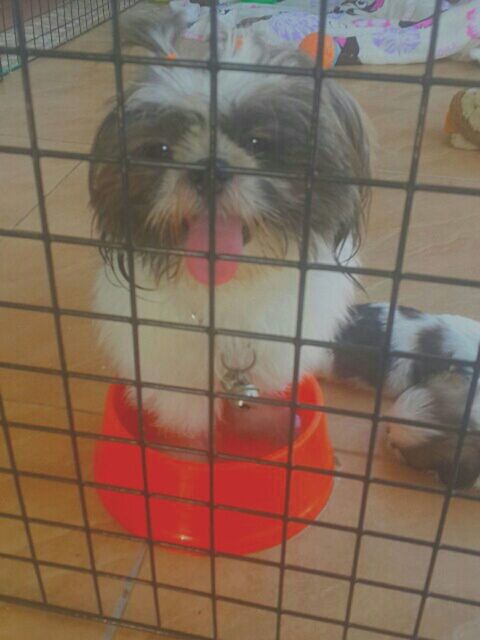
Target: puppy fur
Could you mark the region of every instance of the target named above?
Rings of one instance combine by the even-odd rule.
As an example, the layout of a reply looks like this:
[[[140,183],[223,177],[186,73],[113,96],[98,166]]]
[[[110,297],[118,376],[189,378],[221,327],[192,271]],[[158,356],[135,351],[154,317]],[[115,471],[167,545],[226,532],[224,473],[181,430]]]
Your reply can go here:
[[[94,143],[90,179],[91,200],[100,239],[112,243],[125,243],[130,236],[135,248],[136,305],[139,319],[209,325],[208,288],[194,280],[185,267],[185,259],[171,251],[184,248],[189,223],[209,213],[208,178],[210,143],[210,76],[207,70],[152,65],[128,88],[124,104],[127,153],[130,159],[124,176],[121,163],[101,160],[122,158],[118,111],[115,107],[100,126]],[[218,73],[216,154],[217,188],[215,207],[217,217],[238,217],[243,225],[244,256],[298,260],[301,246],[306,186],[302,178],[275,178],[238,174],[225,178],[218,168],[227,166],[283,172],[303,171],[312,159],[311,128],[314,88],[312,78],[223,70]],[[326,264],[355,265],[368,203],[368,190],[359,186],[325,182],[324,177],[370,177],[369,140],[361,109],[347,92],[331,81],[323,81],[312,193],[308,259]],[[299,272],[293,268],[241,263],[234,278],[215,291],[215,327],[289,336],[295,335]],[[355,282],[340,272],[310,271],[307,280],[302,332],[305,339],[381,345],[385,335],[386,305],[354,305]],[[201,390],[208,387],[208,339],[205,333],[143,326],[139,329],[141,380]],[[392,361],[385,391],[398,398],[396,414],[411,419],[437,418],[447,406],[448,421],[457,420],[466,395],[465,374],[459,373],[459,392],[447,398],[443,391],[449,384],[444,371],[414,375],[415,364]],[[215,338],[215,389],[221,390],[224,357],[231,367],[245,367],[254,351],[257,358],[249,379],[264,394],[278,392],[291,382],[293,371],[293,347],[287,343],[219,336]],[[439,436],[435,431],[395,425],[390,428],[391,443],[409,463],[419,468],[436,470],[445,482],[451,476],[456,438]],[[209,407],[205,398],[143,388],[143,402],[157,417],[159,423],[193,438],[206,440]],[[221,61],[309,68],[310,59],[289,46],[272,47],[245,32],[221,31],[218,38],[218,54]],[[300,371],[377,386],[379,362],[343,356],[341,352],[303,346]],[[175,54],[184,26],[177,18],[159,19],[154,11],[136,11],[125,28],[125,43],[143,47],[156,56]],[[104,249],[105,267],[98,274],[95,297],[95,311],[130,316],[129,275],[123,250]],[[101,341],[122,377],[135,377],[129,324],[102,322]],[[394,334],[394,348],[418,349],[419,327],[428,328],[437,318],[411,311],[398,312]],[[464,472],[458,472],[457,484],[470,485],[480,470],[478,440],[469,440]],[[465,327],[450,318],[443,337],[464,345]],[[478,323],[469,324],[468,357],[472,356],[480,332]],[[188,163],[193,169],[166,168],[154,164],[160,161]]]

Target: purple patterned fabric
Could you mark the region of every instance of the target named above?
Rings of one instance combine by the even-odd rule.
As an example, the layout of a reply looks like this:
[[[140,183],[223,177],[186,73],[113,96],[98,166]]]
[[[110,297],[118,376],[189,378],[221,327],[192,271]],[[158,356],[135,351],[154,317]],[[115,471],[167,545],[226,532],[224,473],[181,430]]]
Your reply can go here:
[[[283,39],[295,42],[300,42],[310,33],[318,31],[318,16],[308,13],[300,11],[280,13],[272,17],[269,22],[269,25],[276,34]]]
[[[361,29],[366,28],[376,28],[380,27],[385,28],[392,26],[391,21],[387,19],[371,18],[357,18],[352,20],[352,24],[357,28]]]
[[[418,47],[421,41],[421,37],[419,31],[414,28],[403,29],[398,27],[390,27],[378,32],[373,36],[373,41],[374,45],[389,55],[397,56],[402,54],[409,53]]]
[[[467,14],[467,35],[472,39],[480,38],[480,10],[473,7]]]
[[[328,0],[329,11],[326,18],[326,33],[334,39],[336,52],[335,63],[344,65],[363,64],[422,63],[427,59],[433,20],[428,14],[428,2],[425,6],[426,11],[404,12],[405,16],[416,16],[415,20],[386,18],[388,5],[398,5],[398,15],[402,15],[400,4],[408,6],[399,0],[336,0]],[[318,31],[318,0],[290,0],[284,4],[262,4],[224,0],[219,0],[219,21],[242,26],[246,22],[268,39],[270,32],[274,43],[279,39],[288,41],[298,46],[305,37]],[[436,50],[436,58],[447,57],[470,47],[472,40],[480,39],[480,0],[442,0],[441,27],[439,31]],[[186,36],[204,40],[208,35],[209,27],[208,8],[201,7],[201,17],[190,26]],[[172,0],[172,4],[186,5],[191,5],[191,0]]]

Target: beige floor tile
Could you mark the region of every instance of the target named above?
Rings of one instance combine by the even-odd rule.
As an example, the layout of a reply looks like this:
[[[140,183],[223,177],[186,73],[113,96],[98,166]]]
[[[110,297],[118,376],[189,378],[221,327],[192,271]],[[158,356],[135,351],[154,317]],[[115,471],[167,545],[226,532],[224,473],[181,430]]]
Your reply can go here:
[[[51,613],[44,611],[0,603],[0,640],[17,640],[25,638],[32,640],[43,640],[47,638],[54,640],[63,640],[67,637],[71,640],[102,640],[105,628],[103,624]]]
[[[21,73],[11,73],[2,79],[0,86],[0,94],[2,102],[2,106],[5,106],[2,112],[2,121],[0,124],[0,136],[8,135],[10,140],[4,143],[10,145],[29,146],[28,143],[29,138],[26,113],[22,80]]]
[[[189,553],[177,552],[173,552],[158,546],[154,546],[154,552],[156,576],[157,582],[178,587],[189,588],[209,594],[211,589],[211,566],[209,557],[206,555],[194,555]],[[150,562],[149,554],[146,554],[139,576],[146,579],[151,579]]]
[[[433,71],[433,78],[450,78],[470,80],[474,80],[478,78],[478,66],[474,64],[467,64],[453,60],[443,60],[435,63]]]
[[[319,516],[317,520],[332,524],[351,526],[357,526],[362,489],[363,484],[359,481],[342,478],[336,478],[334,482],[332,493],[329,501]]]
[[[474,501],[467,500],[459,498],[453,498],[450,503],[443,535],[442,540],[443,543],[462,547],[468,549],[480,550],[480,532],[479,503]]]
[[[251,555],[255,557],[269,561],[276,562],[280,562],[281,552],[281,545],[273,547]]]
[[[358,577],[381,582],[396,586],[401,586],[419,589],[424,587],[431,555],[431,550],[428,546],[415,545],[374,537],[364,536],[362,540],[360,557],[358,569]]]
[[[87,239],[92,237],[92,213],[89,207],[88,178],[89,165],[85,162],[75,162],[67,160],[48,160],[50,164],[60,165],[69,169],[62,181],[57,184],[48,194],[46,198],[46,206],[49,229],[52,234],[74,236]],[[18,225],[19,229],[40,230],[38,211],[34,208],[27,217]],[[42,160],[42,171],[45,171],[44,164],[48,161]]]
[[[156,618],[154,600],[154,593],[151,586],[138,583],[127,583],[123,580],[100,578],[99,582],[101,595],[105,614],[112,617],[120,617],[124,620],[137,623],[156,626]]]
[[[62,49],[68,51],[85,51],[91,53],[109,53],[112,48],[112,23],[109,21],[101,25],[62,46]]]
[[[0,575],[1,593],[7,596],[23,598],[35,601],[41,601],[41,594],[38,583],[33,564],[30,562],[5,558],[0,558]]]
[[[0,381],[4,397],[12,404],[12,409],[7,411],[7,417],[12,420],[20,420],[19,414],[21,405],[23,404],[35,406],[38,412],[38,420],[33,421],[42,424],[42,418],[46,420],[51,418],[47,411],[63,406],[64,401],[63,396],[63,390],[60,376],[18,371],[13,374],[10,371],[0,370]],[[51,426],[59,426],[55,421]],[[17,411],[14,411],[13,405],[17,406]],[[42,411],[46,413],[42,417]],[[44,424],[50,424],[48,421]]]
[[[117,375],[113,364],[98,346],[97,337],[100,325],[98,320],[82,318],[62,316],[62,331],[66,353],[67,367],[71,371],[115,377]],[[131,335],[131,327],[126,323],[114,323],[120,326],[125,344],[133,350],[133,341]]]
[[[39,205],[34,180],[33,164],[30,156],[0,153],[0,172],[2,176],[2,189],[0,195],[0,228],[11,228],[16,226],[28,216],[29,222],[24,222],[22,229],[32,231],[40,230],[40,220],[37,211],[32,211]],[[65,177],[71,169],[68,163],[44,159],[42,165],[43,190],[47,196]],[[0,135],[0,144],[13,144],[14,141]],[[28,140],[24,141],[23,146],[29,146]]]
[[[219,558],[216,563],[217,594],[257,603],[275,606],[278,598],[279,569],[235,560]]]
[[[424,311],[431,313],[447,313],[455,315],[463,315],[474,319],[478,321],[480,318],[479,312],[480,306],[480,291],[476,289],[447,285],[432,284],[417,282],[410,282],[404,281],[401,286],[400,291],[399,303],[408,306],[419,307]],[[473,271],[466,271],[464,275],[475,278],[476,274],[475,268]]]
[[[4,301],[47,306],[51,306],[51,301],[45,256],[45,248],[43,242],[39,241],[15,238],[1,238],[0,266],[2,277],[0,284],[0,299]],[[24,260],[18,260],[18,256],[24,256]]]
[[[451,100],[458,91],[457,87],[448,88],[444,87],[432,87],[430,96],[425,133],[422,146],[422,151],[418,175],[419,181],[431,182],[436,184],[466,186],[478,186],[478,174],[480,166],[478,155],[468,151],[458,150],[451,147],[443,130],[446,115]]]
[[[7,448],[5,437],[3,431],[0,435],[0,467],[10,467],[10,458],[8,453]]]
[[[80,461],[81,474],[84,482],[95,482],[93,463],[95,451],[95,440],[79,436],[77,439],[77,443]]]
[[[351,628],[350,627],[348,635],[348,640],[372,640],[372,633],[369,631],[360,630]],[[388,635],[389,636],[375,633],[375,640],[391,640],[392,636]]]
[[[83,531],[73,530],[61,527],[34,523],[30,525],[34,547],[38,559],[43,561],[64,564],[89,569],[91,568],[88,552],[87,539],[86,535]]]
[[[250,607],[242,606],[234,604],[219,602],[217,609],[219,640],[243,640],[248,637],[253,633],[258,637],[267,640],[273,640],[275,637],[276,625],[276,617],[273,613]]]
[[[126,533],[113,519],[105,509],[101,502],[96,489],[92,488],[85,488],[85,497],[87,506],[88,520],[91,528],[109,532]]]
[[[343,630],[342,626],[323,623],[291,616],[283,615],[282,619],[281,636],[282,640],[324,640],[341,640]]]
[[[0,333],[0,352],[5,362],[34,366],[47,367],[58,369],[59,365],[57,356],[55,335],[53,319],[51,315],[46,313],[6,309],[2,309],[1,320],[4,329]]]
[[[377,178],[405,180],[409,172],[421,91],[419,86],[396,83],[389,84],[370,81],[349,80],[341,82],[357,99],[367,114],[375,132],[375,154],[374,173]],[[409,108],[404,107],[408,104]]]
[[[6,407],[6,413],[9,420],[64,429],[68,428],[68,420],[62,380],[59,376],[17,371],[14,376],[10,371],[0,370],[0,381]],[[77,430],[91,432],[98,434],[101,426],[103,410],[108,384],[72,379],[70,385],[70,393],[74,414],[74,425]]]
[[[404,263],[404,271],[440,276],[463,277],[468,273],[473,277],[477,269],[475,258],[475,238],[479,235],[478,198],[462,196],[418,192],[414,199]],[[372,207],[366,240],[362,249],[362,255],[365,266],[386,269],[393,268],[398,248],[398,237],[405,195],[400,191],[374,189]],[[474,300],[469,302],[470,295],[460,287],[436,287],[434,296],[421,296],[427,285],[404,283],[401,289],[401,304],[412,304],[433,312],[456,312],[478,318],[478,297],[473,293]],[[376,281],[370,279],[367,283],[368,299],[384,301],[389,297],[388,282],[380,279]],[[451,224],[454,215],[455,225]]]
[[[380,269],[393,269],[398,248],[399,235],[406,197],[404,191],[399,189],[373,188],[371,205],[366,224],[366,232],[361,251],[362,263],[368,267]]]
[[[428,540],[433,540],[437,529],[442,503],[441,496],[431,494],[427,495],[419,491],[376,485],[371,485],[369,491],[366,518],[366,528],[375,531],[413,537]]]
[[[285,574],[283,607],[291,611],[327,617],[338,620],[343,620],[346,612],[349,585],[348,581],[309,574],[297,571],[287,570]]]
[[[51,604],[96,614],[98,611],[94,588],[94,581],[90,574],[78,571],[42,566],[41,571],[43,581],[48,601]]]
[[[437,557],[431,587],[432,592],[455,596],[462,598],[475,600],[479,600],[480,568],[480,559],[478,556],[441,550]]]
[[[71,442],[68,432],[59,434],[47,433],[30,429],[11,429],[11,438],[18,471],[39,473],[59,476],[72,479],[76,477]],[[51,451],[55,451],[55,461],[51,455]]]
[[[92,311],[93,293],[93,284],[98,270],[103,264],[98,249],[91,247],[83,247],[59,243],[55,243],[53,247],[53,256],[56,276],[59,304],[62,308],[88,311]]]
[[[115,94],[113,64],[85,61],[51,59],[34,61],[30,66],[30,74],[37,133],[40,146],[55,149],[58,141],[64,150],[66,143],[71,151],[88,151],[92,139],[101,117],[106,113],[106,100]],[[18,135],[20,142],[25,139],[25,120],[22,113],[17,106],[23,98],[22,93],[21,75],[13,73],[4,82],[2,101],[5,109],[0,126],[0,134]]]
[[[417,123],[421,92],[420,86],[400,83],[385,83],[370,81],[349,80],[342,82],[357,98],[371,121],[376,134],[376,152],[375,173],[378,177],[400,179],[406,178],[410,167],[414,132]],[[429,102],[419,173],[419,181],[470,186],[475,183],[478,172],[478,159],[470,152],[452,149],[442,129],[450,101],[458,88],[432,87]],[[442,75],[459,78],[459,73],[465,77],[479,77],[474,66],[451,62],[444,62],[436,64],[436,74]],[[395,67],[394,73],[416,74],[421,72],[421,65]],[[385,71],[384,67],[368,67],[372,71]]]
[[[329,432],[332,444],[334,448],[338,470],[345,473],[364,474],[367,457],[368,445],[371,428],[371,421],[335,415],[330,415],[328,419]],[[330,396],[327,391],[326,397],[330,406]],[[344,403],[343,407],[347,410],[353,410],[349,407],[347,408]]]
[[[353,600],[351,621],[360,624],[400,633],[412,633],[414,626],[420,600],[419,596],[397,591],[363,585],[356,585]]]
[[[353,558],[356,536],[351,533],[333,529],[318,527],[308,527],[299,535],[289,540],[287,546],[287,564],[330,572],[334,572],[345,575],[349,575],[352,569]]]
[[[10,473],[0,473],[0,490],[2,498],[1,506],[1,510],[5,513],[9,514],[20,515],[21,512],[18,500],[17,493],[13,477]],[[2,524],[3,526],[3,519]]]
[[[71,384],[71,394],[75,415],[75,425],[77,430],[91,432],[97,434],[101,432],[102,417],[108,385],[103,383],[72,379]]]
[[[94,554],[96,569],[100,571],[117,574],[123,576],[129,576],[138,558],[141,554],[147,544],[141,540],[135,541],[106,535],[96,534],[92,534],[92,543]],[[139,570],[139,577],[151,580],[148,561],[148,556],[146,555],[143,562],[143,566],[147,568],[142,574]]]
[[[137,630],[130,629],[126,628],[118,627],[116,631],[114,636],[115,640],[152,640],[152,632],[144,632]],[[162,634],[162,640],[177,640],[177,636],[171,636],[167,634]]]
[[[31,425],[37,425],[53,427],[61,429],[68,429],[68,422],[67,413],[64,408],[41,404],[29,403],[28,400],[17,402],[13,402],[6,400],[5,405],[7,416],[9,420]]]
[[[420,631],[421,635],[437,640],[450,640],[454,639],[465,640],[476,640],[478,637],[478,632],[480,621],[480,612],[478,607],[471,606],[430,598],[427,601]]]
[[[75,416],[75,426],[77,430],[82,431],[92,432],[96,434],[100,433],[100,426],[102,422],[102,413],[83,412],[75,410],[74,414]]]
[[[211,636],[212,630],[212,620],[211,599],[206,597],[177,592],[165,589],[159,589],[158,594],[161,604],[162,625],[169,630],[208,636]]]
[[[22,477],[21,484],[24,495],[28,516],[34,518],[40,518],[67,524],[83,525],[78,488],[72,484],[58,481],[34,479]]]
[[[156,618],[154,596],[152,586],[135,583],[123,615],[125,620],[156,626]],[[164,624],[163,620],[160,621]]]
[[[419,192],[415,196],[404,265],[406,271],[461,278],[468,274],[475,275],[477,265],[474,259],[477,245],[474,240],[480,236],[480,220],[478,214],[478,198],[462,196]]]
[[[0,518],[0,553],[22,556],[27,558],[31,557],[25,527],[22,521],[5,517]]]

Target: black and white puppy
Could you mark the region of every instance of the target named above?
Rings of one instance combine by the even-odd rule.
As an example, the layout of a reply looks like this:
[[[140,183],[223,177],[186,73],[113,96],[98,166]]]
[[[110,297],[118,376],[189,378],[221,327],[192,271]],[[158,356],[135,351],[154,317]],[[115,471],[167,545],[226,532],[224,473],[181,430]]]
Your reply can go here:
[[[135,245],[135,280],[138,317],[159,321],[205,325],[209,323],[208,261],[167,252],[176,249],[208,251],[210,74],[206,70],[152,65],[129,88],[124,102],[127,153],[130,159],[126,177],[119,163],[96,161],[91,165],[90,192],[100,238],[111,243],[124,243],[129,233]],[[230,166],[284,173],[304,170],[311,156],[311,125],[314,85],[311,77],[220,70],[218,77],[218,127],[216,137],[216,252],[253,257],[299,260],[305,204],[305,179],[266,177],[229,172]],[[311,207],[309,261],[330,265],[355,264],[369,192],[363,187],[325,181],[330,175],[357,178],[370,176],[369,141],[362,113],[351,95],[328,80],[323,85],[319,122],[319,142]],[[295,334],[298,288],[298,269],[232,260],[217,264],[214,324],[219,328],[288,336]],[[381,345],[387,309],[376,305],[354,307],[355,282],[338,271],[310,270],[307,280],[302,333],[305,339]],[[417,420],[456,421],[463,408],[469,374],[429,368],[403,361],[390,363],[386,392],[398,397],[396,414]],[[208,389],[208,339],[205,333],[141,325],[140,332],[141,380],[197,389]],[[215,388],[221,391],[232,372],[248,369],[248,383],[262,394],[276,393],[291,382],[293,371],[293,346],[284,342],[216,335]],[[474,359],[480,326],[452,318],[438,319],[405,310],[397,312],[393,348],[448,354]],[[144,404],[157,415],[159,423],[195,439],[207,438],[208,406],[206,398],[144,388]],[[450,476],[456,438],[398,425],[390,429],[391,442],[413,466],[437,470],[444,481]],[[237,63],[309,67],[312,61],[293,48],[274,48],[244,33],[222,31],[219,35],[219,59]],[[377,384],[378,363],[372,355],[360,357],[313,347],[303,347],[300,371]],[[142,46],[158,56],[175,54],[183,27],[176,18],[159,20],[152,11],[137,13],[125,30],[127,43]],[[115,277],[119,272],[128,278],[123,251],[106,250],[106,267],[98,275],[95,309],[99,312],[130,316],[130,293]],[[129,325],[104,322],[101,331],[102,341],[122,377],[135,377]],[[121,158],[121,144],[118,132],[118,112],[114,109],[100,127],[92,150],[97,158]],[[479,441],[472,437],[462,455],[457,485],[469,485],[480,472]],[[165,168],[134,160],[187,162],[191,169]],[[472,416],[472,428],[480,422],[480,405],[477,400]],[[128,187],[128,203],[125,197],[125,176]]]

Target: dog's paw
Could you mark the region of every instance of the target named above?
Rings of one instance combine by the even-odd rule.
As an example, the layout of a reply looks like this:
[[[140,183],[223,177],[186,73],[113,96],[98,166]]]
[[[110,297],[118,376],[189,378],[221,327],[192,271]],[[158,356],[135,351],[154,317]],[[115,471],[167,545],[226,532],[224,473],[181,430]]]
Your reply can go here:
[[[398,462],[403,465],[407,465],[407,461],[405,457],[402,452],[402,450],[395,438],[392,434],[391,426],[387,426],[386,433],[384,440],[384,444],[385,448],[390,455]]]

